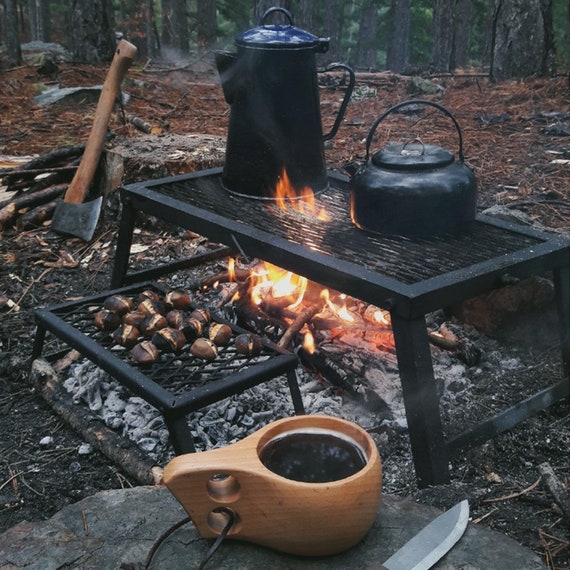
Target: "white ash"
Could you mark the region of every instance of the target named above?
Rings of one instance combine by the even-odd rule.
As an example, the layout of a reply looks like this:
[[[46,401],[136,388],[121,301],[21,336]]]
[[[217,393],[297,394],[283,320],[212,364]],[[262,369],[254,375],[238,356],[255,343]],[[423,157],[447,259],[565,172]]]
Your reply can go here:
[[[151,458],[161,463],[167,462],[174,455],[169,442],[169,434],[159,411],[140,397],[132,394],[90,361],[86,360],[70,367],[70,375],[63,384],[75,402],[86,405],[104,421],[106,425],[132,440]],[[294,415],[288,384],[285,376],[281,376],[196,411],[186,415],[198,450],[212,449],[236,442],[274,420]],[[305,408],[308,413],[316,413],[342,417],[370,426],[372,421],[345,405],[337,389],[300,373],[299,382]]]

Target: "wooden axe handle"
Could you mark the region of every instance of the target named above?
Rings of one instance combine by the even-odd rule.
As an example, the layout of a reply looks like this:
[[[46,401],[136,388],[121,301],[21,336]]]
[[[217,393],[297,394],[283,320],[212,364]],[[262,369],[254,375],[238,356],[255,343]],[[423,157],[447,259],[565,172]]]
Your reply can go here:
[[[95,112],[93,123],[80,164],[64,196],[64,202],[71,203],[82,203],[87,195],[90,186],[102,152],[105,140],[108,124],[120,85],[137,53],[137,47],[125,40],[121,40],[117,47],[115,54],[105,79]]]

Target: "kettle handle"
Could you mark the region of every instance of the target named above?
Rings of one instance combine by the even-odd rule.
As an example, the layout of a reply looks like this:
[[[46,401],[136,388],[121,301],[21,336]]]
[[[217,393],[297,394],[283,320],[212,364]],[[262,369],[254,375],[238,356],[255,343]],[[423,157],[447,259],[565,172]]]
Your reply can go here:
[[[343,100],[338,113],[334,124],[329,133],[323,136],[324,141],[332,139],[336,134],[345,114],[347,106],[351,97],[355,84],[355,74],[351,67],[344,64],[336,63],[332,63],[324,69],[318,71],[319,73],[326,72],[336,69],[345,69],[349,74],[349,83]]]
[[[265,20],[271,13],[278,12],[285,14],[289,21],[289,25],[292,26],[294,25],[294,21],[292,13],[288,10],[282,7],[273,7],[266,10],[260,18],[259,26],[265,26]]]
[[[397,104],[390,108],[379,117],[376,120],[370,130],[366,140],[366,152],[365,161],[368,161],[370,153],[370,147],[376,129],[381,121],[389,114],[402,107],[414,104],[426,105],[434,107],[451,119],[457,131],[459,140],[459,160],[464,163],[463,146],[463,139],[461,130],[458,123],[452,114],[445,108],[439,104],[428,100],[410,100]]]

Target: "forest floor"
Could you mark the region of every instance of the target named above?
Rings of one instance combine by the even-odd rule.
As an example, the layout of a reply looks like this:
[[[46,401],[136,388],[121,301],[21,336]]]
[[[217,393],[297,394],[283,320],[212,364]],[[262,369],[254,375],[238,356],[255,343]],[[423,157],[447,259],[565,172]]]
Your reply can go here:
[[[137,484],[99,452],[79,456],[77,450],[83,440],[51,410],[28,379],[27,368],[34,332],[33,309],[108,289],[118,223],[116,209],[106,212],[93,240],[89,244],[51,233],[48,224],[33,230],[19,231],[13,226],[5,227],[0,240],[0,514],[0,532],[23,520],[47,519],[65,505],[101,490]],[[340,171],[345,163],[364,159],[364,141],[375,118],[392,105],[414,97],[437,100],[454,114],[462,129],[466,162],[475,169],[479,187],[478,210],[497,205],[526,215],[531,222],[563,234],[570,234],[570,93],[568,76],[496,83],[476,74],[432,79],[439,86],[437,94],[423,95],[414,92],[409,78],[382,73],[358,75],[356,89],[340,131],[325,150],[328,166]],[[549,568],[570,568],[570,521],[541,482],[538,466],[549,463],[568,494],[570,486],[570,409],[567,403],[558,403],[476,451],[454,468],[452,486],[418,491],[409,472],[400,487],[391,491],[439,506],[446,506],[450,495],[467,494],[471,500],[473,520],[507,534],[540,554]],[[57,148],[86,141],[96,105],[80,101],[62,106],[40,106],[32,100],[44,87],[57,83],[64,87],[102,84],[107,67],[60,63],[49,72],[34,64],[0,71],[0,158],[43,155]],[[226,136],[229,115],[216,74],[205,59],[176,67],[156,63],[138,64],[131,69],[123,89],[131,95],[125,111],[150,123],[156,135],[196,133]],[[456,151],[458,139],[451,124],[429,112],[430,123],[421,121],[412,129],[440,145]],[[179,233],[159,225],[144,228],[142,238],[158,260],[164,247],[175,252],[181,242]],[[343,95],[338,78],[320,87],[324,128],[330,127]],[[109,126],[117,141],[141,135],[117,110]],[[379,129],[373,148],[385,145],[385,130]],[[54,437],[55,445],[41,445],[44,436]],[[541,374],[549,374],[552,368],[546,366]]]

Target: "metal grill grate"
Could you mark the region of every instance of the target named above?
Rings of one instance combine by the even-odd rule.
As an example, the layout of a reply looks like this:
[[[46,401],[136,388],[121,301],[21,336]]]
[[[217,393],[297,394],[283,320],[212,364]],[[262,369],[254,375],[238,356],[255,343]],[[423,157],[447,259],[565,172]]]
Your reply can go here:
[[[461,235],[431,240],[414,240],[403,237],[374,235],[360,230],[353,225],[349,216],[348,193],[336,185],[316,196],[317,210],[324,208],[330,219],[324,222],[314,217],[305,217],[291,210],[281,211],[273,201],[246,198],[233,195],[222,188],[219,174],[194,178],[173,178],[161,183],[147,183],[146,188],[173,199],[258,229],[268,231],[292,243],[306,247],[315,252],[333,255],[340,260],[357,264],[363,268],[410,285],[453,271],[462,269],[545,242],[545,239],[499,228],[489,224],[475,223],[469,231]]]
[[[145,283],[137,286],[106,292],[74,302],[36,311],[36,318],[41,328],[49,331],[66,344],[72,346],[119,380],[154,405],[166,411],[197,409],[197,401],[201,399],[216,401],[227,395],[227,391],[240,384],[251,386],[294,369],[298,363],[296,357],[264,340],[259,354],[249,357],[236,351],[235,340],[244,330],[217,317],[212,322],[224,322],[232,328],[233,334],[227,347],[219,347],[217,357],[211,362],[194,357],[186,346],[179,354],[161,352],[158,362],[144,366],[135,366],[130,357],[130,350],[115,343],[110,332],[101,331],[94,325],[94,314],[102,308],[104,300],[111,294],[119,293],[134,298],[145,289],[151,289],[160,294],[165,293],[157,284]],[[35,347],[35,353],[43,348],[43,338],[39,338],[42,347]],[[215,386],[223,387],[216,390]]]

